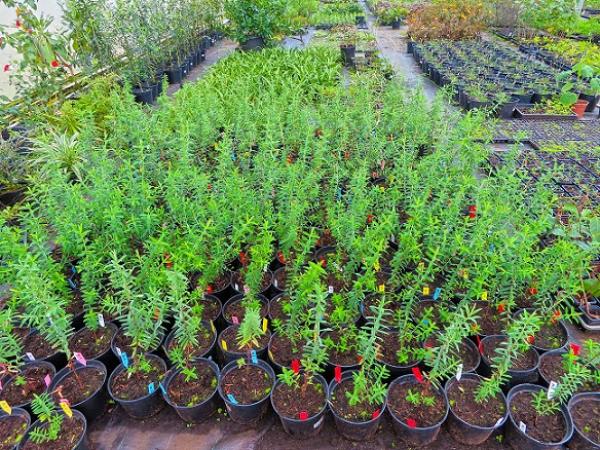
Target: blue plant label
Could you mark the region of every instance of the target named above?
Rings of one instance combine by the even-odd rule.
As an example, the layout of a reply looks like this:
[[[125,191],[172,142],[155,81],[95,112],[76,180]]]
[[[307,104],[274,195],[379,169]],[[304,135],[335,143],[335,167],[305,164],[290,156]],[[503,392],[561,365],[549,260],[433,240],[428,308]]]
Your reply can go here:
[[[237,401],[233,395],[234,394],[227,394],[227,396],[229,400],[232,404],[238,404],[238,402]]]
[[[159,383],[159,387],[164,395],[167,395],[167,392],[163,384],[161,383]]]
[[[251,360],[253,364],[258,364],[258,360],[256,351],[255,350],[251,350]]]
[[[121,352],[121,358],[123,366],[127,369],[129,366],[129,362],[128,357],[126,353],[127,352]]]
[[[76,285],[71,278],[67,278],[69,279],[67,280],[71,288],[74,289],[76,288]]]
[[[155,386],[154,382],[151,382],[148,386],[148,393],[150,394],[154,394],[155,392]]]
[[[433,296],[433,300],[437,301],[441,293],[441,288],[439,287],[435,289]]]

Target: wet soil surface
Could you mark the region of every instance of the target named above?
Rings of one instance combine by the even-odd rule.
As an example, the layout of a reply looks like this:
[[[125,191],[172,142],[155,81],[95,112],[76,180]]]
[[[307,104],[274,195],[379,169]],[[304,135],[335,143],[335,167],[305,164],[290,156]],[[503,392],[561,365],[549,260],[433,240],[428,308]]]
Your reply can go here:
[[[301,359],[302,357],[304,345],[304,340],[300,338],[295,343],[284,335],[275,334],[270,341],[269,350],[271,359],[278,364],[285,367],[290,367],[292,360],[297,359]]]
[[[536,412],[532,402],[534,398],[532,393],[528,392],[521,392],[513,397],[510,406],[512,416],[516,424],[523,422],[526,426],[526,434],[542,442],[549,443],[560,442],[563,438],[566,432],[566,425],[564,417],[561,413],[539,416]]]
[[[450,406],[453,411],[456,415],[467,423],[484,427],[492,427],[503,417],[506,410],[505,402],[500,394],[481,403],[477,402],[475,398],[480,382],[473,380],[463,379],[459,382],[454,382],[447,393]]]
[[[373,418],[373,414],[382,409],[383,405],[372,405],[365,399],[361,400],[357,405],[350,405],[347,394],[353,392],[354,386],[354,381],[351,379],[342,380],[340,384],[334,386],[330,401],[331,408],[340,416],[347,420],[357,422],[365,422],[369,421]]]
[[[70,405],[74,406],[90,398],[97,390],[101,388],[105,380],[105,374],[98,369],[90,367],[91,368],[83,368],[68,374],[56,387],[53,394],[54,401],[58,403],[61,399],[59,393],[68,400]]]
[[[244,275],[241,271],[237,271],[232,274],[231,282],[231,286],[237,291],[243,294],[245,282]],[[271,284],[273,276],[272,272],[268,271],[263,273],[260,286],[260,291],[266,290]]]
[[[44,359],[55,354],[57,351],[57,349],[52,348],[46,339],[41,335],[37,333],[32,333],[25,338],[23,342],[23,349],[24,353],[31,352],[36,359]]]
[[[298,419],[301,412],[306,412],[309,418],[313,417],[323,410],[326,403],[325,389],[323,385],[317,381],[309,383],[303,383],[299,386],[295,387],[290,387],[284,384],[277,385],[273,393],[272,399],[275,406],[281,415],[289,418]]]
[[[243,303],[244,298],[240,298],[240,299],[228,304],[224,309],[223,316],[228,322],[232,322],[232,318],[236,317],[239,323],[241,323],[245,316],[245,311],[246,309]],[[268,309],[268,304],[261,300],[260,302],[261,306],[260,309],[260,313],[261,317],[266,317]]]
[[[269,307],[269,314],[272,320],[286,321],[289,319],[289,315],[286,311],[286,308],[288,308],[290,300],[288,296],[282,296],[275,299],[271,300]]]
[[[61,425],[59,436],[57,440],[41,444],[35,444],[29,440],[23,445],[22,450],[72,450],[84,431],[84,424],[74,416],[72,419],[65,417]]]
[[[597,399],[581,400],[571,409],[571,414],[575,425],[580,432],[586,437],[598,445],[600,445],[600,400]]]
[[[197,344],[190,353],[186,347],[186,354],[191,357],[198,358],[203,356],[208,353],[212,346],[215,335],[215,332],[209,327],[203,327],[197,334]],[[176,348],[178,344],[177,338],[173,338],[169,343],[167,350],[169,352]]]
[[[407,351],[402,353],[402,361],[398,354],[400,350],[399,332],[389,332],[382,336],[382,340],[377,359],[392,366],[396,366],[409,367],[414,365],[419,361],[413,358],[414,352],[422,346],[417,343],[412,343],[410,347]]]
[[[217,389],[218,379],[211,366],[205,363],[195,363],[193,365],[197,378],[186,381],[186,376],[181,372],[173,378],[169,385],[168,390],[169,397],[172,402],[180,406],[185,406],[190,407],[198,405],[210,397]]]
[[[252,349],[257,350],[266,348],[268,345],[270,337],[270,333],[268,332],[260,336],[257,340],[259,345],[257,346],[252,343],[251,342],[250,347],[247,346],[243,348],[239,346],[237,337],[238,327],[236,324],[227,328],[223,331],[219,337],[219,343],[222,347],[221,341],[224,340],[227,345],[227,351],[235,353],[244,353]]]
[[[46,389],[44,378],[48,375],[52,376],[52,370],[44,366],[33,365],[25,368],[20,374],[13,378],[10,382],[5,384],[2,391],[0,391],[0,400],[5,400],[9,405],[13,406],[23,405],[28,403],[33,400],[34,396],[42,394]]]
[[[76,333],[69,341],[69,349],[74,352],[79,352],[87,359],[95,359],[110,349],[111,341],[117,331],[116,327],[110,327],[100,327],[96,330],[85,328]]]
[[[274,380],[271,377],[265,370],[257,366],[251,365],[245,365],[233,369],[224,376],[221,381],[221,385],[224,392],[228,395],[232,394],[239,404],[246,405],[255,403],[265,398],[270,394]]]
[[[333,365],[346,366],[353,366],[358,364],[360,360],[359,356],[357,354],[357,344],[356,340],[353,336],[349,336],[340,331],[331,331],[323,334],[323,338],[328,349],[329,362]],[[337,346],[337,349],[327,343],[328,339]],[[341,348],[340,345],[343,341],[346,348]]]
[[[445,406],[444,397],[428,384],[421,384],[415,381],[400,384],[396,384],[392,386],[388,394],[388,405],[394,413],[402,422],[406,423],[408,419],[412,419],[416,421],[417,427],[426,427],[436,425],[444,418],[445,410]],[[433,404],[427,405],[423,402],[415,405],[408,400],[409,394],[419,394],[420,398],[433,399]]]
[[[154,359],[147,359],[151,367],[149,372],[145,372],[141,370],[137,370],[130,376],[127,370],[122,371],[113,378],[111,389],[115,397],[124,400],[133,400],[141,398],[148,394],[148,387],[150,383],[155,383],[155,387],[163,377],[163,369],[160,363]],[[136,367],[134,361],[130,361],[131,367]]]
[[[0,419],[0,450],[12,450],[15,445],[22,439],[27,429],[27,422],[24,418],[14,415],[16,416],[5,416]]]
[[[566,372],[564,364],[564,353],[545,353],[540,359],[540,364],[539,371],[542,376],[548,383],[551,381],[558,381]],[[578,393],[583,392],[600,392],[600,384],[595,383],[592,381],[586,381],[577,391]]]
[[[202,321],[212,322],[216,321],[219,316],[221,312],[221,305],[217,298],[213,297],[205,297],[199,302],[203,306],[202,313]]]
[[[545,349],[551,349],[551,350],[560,348],[566,344],[568,340],[568,337],[564,329],[557,323],[553,324],[544,324],[536,334],[534,343],[537,347]]]
[[[208,294],[219,292],[225,289],[229,285],[230,281],[230,274],[220,274],[214,282],[209,284],[206,289]]]
[[[480,309],[478,314],[480,317],[477,322],[478,329],[478,333],[484,336],[502,334],[502,333],[511,317],[507,314],[499,314],[492,304],[486,302],[478,301],[475,306]]]
[[[512,361],[511,370],[520,371],[532,369],[535,367],[538,358],[535,350],[531,348],[527,351],[519,355],[519,357]],[[496,350],[504,340],[502,337],[493,337],[483,343],[484,350],[483,351],[483,357],[490,361],[496,356]]]

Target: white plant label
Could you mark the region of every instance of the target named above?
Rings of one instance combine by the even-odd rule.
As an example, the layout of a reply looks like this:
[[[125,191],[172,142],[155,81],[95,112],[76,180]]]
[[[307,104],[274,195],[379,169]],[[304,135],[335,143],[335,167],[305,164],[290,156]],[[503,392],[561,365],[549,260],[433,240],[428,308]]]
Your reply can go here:
[[[239,291],[239,286],[236,282],[234,285],[235,290],[238,291]]]
[[[457,370],[456,377],[457,381],[461,381],[460,380],[462,376],[463,368],[463,364],[459,364]]]
[[[27,352],[26,354],[27,358],[31,361],[35,361],[35,357],[34,356],[31,352]]]
[[[103,316],[100,312],[98,315],[98,321],[100,326],[104,328],[105,326],[105,321]]]
[[[550,400],[554,398],[556,394],[556,390],[558,387],[558,383],[554,381],[550,381],[549,386],[547,392],[547,396],[548,400]]]
[[[523,431],[521,432],[526,433],[527,426],[526,425],[526,424],[521,421],[519,423],[519,427],[520,431]]]
[[[120,348],[119,347],[115,347],[116,352],[118,355],[120,359],[122,353]]]
[[[323,416],[313,425],[313,429],[316,429],[317,428],[321,425],[325,418],[325,416]]]
[[[276,288],[278,287],[278,281],[276,280],[275,279],[273,283]]]
[[[334,288],[333,286],[329,286],[328,288],[328,292],[329,294],[333,294],[334,292]]]
[[[497,423],[496,421],[495,427],[499,427],[501,424],[504,418],[502,417],[499,419],[498,419]]]

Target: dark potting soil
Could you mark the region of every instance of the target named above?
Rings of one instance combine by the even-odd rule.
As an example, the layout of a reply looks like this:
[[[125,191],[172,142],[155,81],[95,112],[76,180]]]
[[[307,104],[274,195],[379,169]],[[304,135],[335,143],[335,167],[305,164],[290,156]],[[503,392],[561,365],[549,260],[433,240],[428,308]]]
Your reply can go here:
[[[382,322],[384,326],[391,327],[397,326],[396,316],[397,318],[397,312],[403,310],[403,304],[400,302],[390,302],[386,307],[391,313],[387,315]],[[365,318],[369,318],[374,317],[374,313],[370,307],[377,307],[378,304],[381,298],[381,294],[374,294],[366,297],[363,303],[363,309],[362,313]]]
[[[405,361],[401,359],[398,353],[400,350],[399,332],[389,332],[386,334],[381,336],[382,341],[379,349],[378,360],[393,366],[411,366],[419,362],[413,358],[414,352],[411,351],[420,347],[420,345],[416,343],[411,343],[410,348],[407,355],[409,359]]]
[[[96,330],[92,330],[88,328],[85,328],[76,333],[69,341],[69,349],[74,352],[79,352],[87,359],[95,359],[110,349],[111,342],[116,332],[116,329],[112,327],[100,327]]]
[[[478,329],[478,334],[485,336],[501,334],[505,328],[510,318],[508,314],[504,314],[498,313],[497,309],[491,304],[487,302],[480,301],[475,302],[475,306],[480,309],[479,318],[477,321]]]
[[[234,325],[227,328],[222,332],[220,336],[220,340],[225,340],[227,347],[227,351],[235,353],[244,353],[250,350],[257,350],[265,348],[268,346],[269,340],[271,335],[268,331],[257,339],[258,347],[251,343],[249,347],[240,348],[237,338],[238,326]]]
[[[223,315],[226,320],[231,322],[232,317],[237,317],[240,324],[245,316],[245,311],[246,309],[243,303],[244,298],[240,298],[240,299],[228,304],[224,309]],[[261,317],[267,317],[268,307],[266,303],[261,301],[260,313]]]
[[[534,368],[537,360],[535,349],[531,348],[525,352],[520,354],[512,363],[510,370],[521,371],[532,369]],[[484,343],[483,356],[489,361],[490,361],[497,356],[495,351],[505,339],[501,337],[493,337]]]
[[[221,274],[211,283],[207,286],[206,290],[209,294],[222,291],[229,285],[230,279],[229,274]]]
[[[537,414],[533,404],[534,394],[530,392],[520,392],[513,397],[510,405],[512,417],[517,425],[522,421],[526,426],[526,434],[531,437],[539,441],[546,443],[551,443],[560,442],[566,434],[566,425],[565,420],[561,412],[553,414],[541,416]]]
[[[271,392],[273,380],[267,371],[258,366],[252,365],[245,365],[235,368],[222,377],[221,384],[223,390],[227,395],[232,394],[239,404],[246,405],[255,403],[267,397]]]
[[[269,349],[271,359],[280,365],[289,368],[293,359],[301,359],[303,354],[304,342],[301,338],[295,343],[287,337],[276,333],[271,339]]]
[[[477,402],[475,398],[478,387],[482,384],[478,381],[469,379],[461,379],[461,381],[455,381],[447,393],[450,406],[455,414],[467,423],[483,427],[492,427],[503,417],[506,410],[504,402],[501,395],[497,394],[495,397],[487,399],[482,402]]]
[[[540,359],[539,372],[547,382],[554,381],[558,382],[560,379],[566,372],[564,365],[564,360],[563,358],[564,354],[560,353],[545,353]],[[600,392],[600,384],[598,384],[593,381],[586,381],[577,391],[577,393],[586,392]]]
[[[13,335],[22,342],[30,333],[32,329],[25,327],[14,327],[12,331]]]
[[[341,366],[353,366],[359,364],[360,358],[357,354],[357,347],[356,337],[346,335],[341,331],[335,330],[324,333],[324,341],[331,339],[335,344],[339,344],[342,339],[347,339],[347,348],[343,350],[339,350],[335,348],[328,346],[328,351],[329,361],[332,365]]]
[[[52,370],[47,367],[39,365],[32,365],[24,368],[16,377],[12,378],[10,382],[6,383],[0,393],[0,400],[4,400],[13,407],[26,404],[32,401],[35,395],[41,395],[46,389],[46,385],[43,379],[48,375],[52,376]]]
[[[269,307],[269,311],[271,319],[274,320],[287,321],[289,318],[289,314],[285,311],[288,306],[290,302],[290,298],[286,296],[282,296],[271,301]]]
[[[203,306],[202,313],[202,320],[208,322],[213,322],[217,320],[221,312],[221,306],[219,302],[214,298],[208,297],[204,297],[198,302]]]
[[[201,357],[207,353],[211,348],[216,331],[213,331],[211,327],[206,328],[204,327],[196,334],[197,341],[196,345],[191,352],[186,354],[191,357]],[[176,338],[173,338],[169,343],[167,350],[168,353],[178,346],[178,342]]]
[[[344,324],[356,323],[360,318],[360,312],[358,309],[354,310],[350,310],[345,303],[345,301],[339,302],[333,301],[331,296],[326,305],[324,317],[325,321],[329,323]]]
[[[325,389],[321,383],[317,381],[306,383],[301,381],[300,387],[291,387],[284,384],[277,385],[272,395],[272,401],[280,415],[289,418],[298,419],[300,413],[304,411],[308,414],[308,419],[322,411],[326,403]]]
[[[597,445],[600,445],[600,401],[596,399],[586,399],[578,402],[571,410],[571,415],[574,423],[579,431],[586,437]]]
[[[278,289],[283,291],[286,289],[287,281],[287,277],[288,275],[285,267],[275,271],[273,275],[273,286]]]
[[[436,425],[444,418],[445,410],[445,406],[444,397],[429,384],[424,383],[422,384],[415,381],[413,382],[407,382],[391,386],[388,393],[388,405],[398,418],[405,423],[409,419],[415,420],[417,427],[426,427]],[[433,398],[434,402],[432,406],[428,406],[424,404],[413,404],[407,398],[409,391],[429,398]]]
[[[30,333],[23,341],[23,349],[24,353],[31,352],[36,359],[44,359],[55,354],[58,349],[54,349],[42,335],[38,333]]]
[[[343,292],[348,287],[348,283],[344,280],[338,274],[334,273],[328,273],[326,277],[325,284],[330,292],[333,287],[333,292],[338,293]]]
[[[458,350],[452,349],[450,350],[450,354],[459,359],[463,365],[463,372],[468,372],[472,371],[476,369],[478,365],[478,350],[476,346],[470,346],[467,342],[463,340],[460,344]],[[441,345],[437,338],[431,338],[427,340],[425,345],[428,346],[436,347]]]
[[[59,392],[68,400],[70,405],[74,406],[86,400],[102,387],[105,376],[100,370],[92,367],[86,367],[70,373],[59,382],[54,391],[53,396],[56,403],[59,403],[61,399]]]
[[[83,422],[74,416],[72,419],[65,416],[60,429],[57,440],[40,444],[36,444],[29,440],[23,445],[22,450],[72,450],[79,440],[84,432],[84,426]],[[47,424],[40,424],[39,428],[46,428]]]
[[[347,420],[357,422],[366,422],[371,420],[376,412],[381,410],[383,405],[373,405],[364,399],[357,404],[353,406],[349,403],[348,394],[352,392],[354,388],[354,382],[351,378],[342,380],[340,384],[334,386],[332,395],[331,396],[330,404],[335,413]]]
[[[431,320],[440,327],[443,327],[443,325],[447,319],[449,313],[446,306],[438,302],[432,301],[422,301],[417,303],[414,307],[414,315],[415,321],[420,322],[428,310],[432,311]]]
[[[69,303],[65,309],[67,313],[72,314],[70,315],[76,316],[82,314],[84,311],[84,305],[83,300],[80,294],[77,294],[73,296],[73,299]]]
[[[192,364],[196,371],[197,378],[186,381],[186,375],[182,373],[177,374],[170,382],[168,391],[169,397],[173,403],[179,406],[183,406],[190,407],[198,405],[210,397],[214,393],[218,383],[218,379],[214,371],[211,366],[204,362],[200,362]]]
[[[239,271],[237,271],[232,274],[231,283],[232,287],[239,292],[243,292],[245,283],[245,277],[243,273]],[[262,291],[266,290],[270,285],[272,281],[272,273],[269,271],[264,272],[261,280],[260,289]]]
[[[534,344],[538,347],[546,349],[556,349],[560,348],[566,344],[568,340],[568,337],[564,329],[557,323],[547,323],[543,325],[535,336],[535,340]]]
[[[132,361],[130,367],[136,367],[137,370],[129,376],[128,370],[123,370],[113,378],[111,388],[112,392],[116,398],[124,400],[133,400],[141,398],[148,394],[148,386],[152,383],[157,383],[164,377],[163,369],[159,361],[152,359],[146,359],[151,366],[150,371],[146,372],[139,370],[139,366]]]
[[[15,415],[11,416],[4,416],[0,418],[0,450],[12,450],[16,444],[20,442],[24,435],[27,429],[27,421],[22,417]]]
[[[324,230],[321,234],[316,243],[316,246],[322,248],[322,247],[326,247],[335,246],[336,241],[329,230]]]

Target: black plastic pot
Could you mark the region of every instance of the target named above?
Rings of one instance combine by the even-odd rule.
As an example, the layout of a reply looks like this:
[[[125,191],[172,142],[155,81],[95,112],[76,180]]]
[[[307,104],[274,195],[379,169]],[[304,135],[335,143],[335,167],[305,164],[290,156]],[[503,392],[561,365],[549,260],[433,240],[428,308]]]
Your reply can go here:
[[[13,407],[10,415],[6,414],[4,411],[0,411],[0,423],[4,420],[9,417],[19,416],[25,420],[27,424],[23,436],[25,435],[27,430],[31,424],[31,418],[29,414],[25,409],[19,408],[15,408]],[[19,443],[9,450],[17,450],[19,447]]]
[[[51,363],[55,368],[59,369],[65,366],[67,362],[66,354],[60,351],[56,351],[56,352],[50,355],[43,358],[36,358],[33,360],[26,355],[23,356],[23,360],[25,363],[41,361],[45,361]],[[29,335],[39,334],[38,330],[33,330]]]
[[[201,354],[197,356],[195,356],[190,360],[195,361],[204,358],[213,352],[215,345],[217,337],[217,333],[215,328],[209,323],[202,321],[202,326],[212,333],[212,341],[209,348]],[[168,349],[171,342],[174,338],[177,330],[173,329],[166,338],[162,346],[163,352],[166,356],[166,361],[170,366],[172,362],[169,359],[168,353]]]
[[[440,431],[441,427],[448,417],[449,411],[449,406],[445,391],[440,389],[439,393],[443,396],[446,409],[443,419],[433,426],[425,427],[419,427],[411,428],[398,417],[397,417],[392,408],[388,408],[396,434],[408,445],[417,447],[431,444],[436,440]],[[418,382],[414,375],[404,375],[398,378],[391,383],[388,388],[388,392],[386,400],[386,408],[388,405],[388,398],[394,385],[408,383],[417,385]]]
[[[336,426],[339,433],[345,438],[354,441],[360,441],[371,440],[376,434],[386,408],[386,404],[381,405],[378,416],[367,421],[356,422],[348,420],[340,416],[334,409],[332,403],[332,399],[339,384],[333,379],[329,385],[329,402]],[[340,384],[347,380],[352,379],[354,370],[342,372]]]
[[[539,366],[539,354],[535,348],[531,347],[532,351],[534,351],[537,356],[537,360],[535,365],[533,368],[526,370],[508,370],[508,374],[511,376],[511,380],[505,388],[509,389],[517,385],[524,383],[536,383],[539,378],[538,370]],[[481,363],[481,368],[483,376],[488,376],[491,374],[492,370],[491,362],[482,354]],[[487,341],[488,342],[494,338],[505,337],[500,335],[490,335],[481,340],[484,349]]]
[[[42,366],[47,367],[50,371],[50,375],[52,379],[56,374],[56,369],[54,365],[49,362],[40,360],[27,363],[21,366],[21,371],[30,366]],[[13,408],[21,408],[25,409],[29,413],[33,415],[32,411],[30,406],[31,402],[21,404],[9,405]],[[19,374],[15,375],[3,381],[3,386],[5,388],[14,381]]]
[[[486,441],[491,436],[493,432],[502,427],[508,418],[508,408],[506,403],[506,399],[503,393],[500,393],[504,401],[505,410],[503,418],[493,426],[489,427],[484,427],[468,423],[457,415],[455,413],[450,404],[450,413],[448,417],[448,431],[455,441],[467,445],[479,445]],[[479,375],[466,373],[462,375],[461,380],[467,380],[484,381]],[[445,386],[446,398],[450,388],[457,382],[456,376],[447,381]]]
[[[91,448],[89,445],[87,437],[87,422],[85,416],[81,412],[76,410],[72,410],[73,414],[73,418],[76,418],[82,422],[84,428],[83,432],[81,436],[77,442],[72,448],[72,450],[90,450]],[[31,425],[25,435],[19,448],[24,448],[26,442],[32,429],[33,429],[38,425],[40,425],[40,421],[38,420]],[[60,413],[64,415],[61,409]],[[51,446],[47,448],[52,448]]]
[[[228,325],[235,325],[231,320],[225,317],[225,313],[229,305],[233,303],[241,301],[244,297],[244,294],[237,294],[233,296],[223,304],[223,311],[222,315],[224,322]],[[268,301],[264,295],[258,294],[256,297],[258,298],[261,304],[261,309],[263,304],[266,306],[267,314],[265,314],[265,318],[268,313]],[[238,318],[241,324],[242,319]]]
[[[219,394],[225,403],[228,412],[231,419],[235,422],[242,424],[249,424],[256,423],[268,411],[270,392],[257,402],[250,404],[245,404],[233,403],[224,391],[221,382],[224,376],[233,370],[237,369],[238,365],[238,361],[231,361],[222,370],[218,388]],[[256,364],[246,360],[246,364],[259,367],[271,377],[272,382],[271,393],[275,383],[276,378],[274,372],[270,365],[259,359]]]
[[[273,409],[279,417],[283,428],[288,434],[295,438],[302,439],[313,437],[319,434],[323,427],[326,412],[328,405],[327,400],[329,397],[329,387],[325,379],[321,375],[317,374],[313,376],[313,382],[321,384],[324,390],[325,398],[324,404],[320,412],[315,415],[304,420],[300,420],[299,418],[292,418],[283,416],[278,410],[271,395],[271,404]],[[278,380],[273,389],[273,393],[282,383]]]
[[[529,436],[520,430],[518,425],[513,418],[511,410],[511,402],[515,395],[522,392],[537,392],[545,389],[540,386],[527,383],[513,387],[507,395],[507,399],[509,410],[509,420],[508,420],[505,434],[507,443],[515,450],[556,450],[563,449],[565,444],[570,440],[573,433],[573,427],[570,415],[565,407],[561,405],[561,412],[565,419],[567,431],[564,437],[560,442],[550,443],[541,442]]]
[[[340,47],[342,58],[343,63],[347,66],[351,66],[356,53],[356,49],[355,45],[341,45]]]
[[[152,88],[148,87],[148,88],[137,87],[132,89],[132,93],[134,96],[136,102],[144,104],[152,104],[155,98],[153,92]]]
[[[558,349],[546,352],[540,356],[540,362],[538,368],[538,372],[540,376],[540,381],[539,379],[540,384],[546,387],[550,385],[548,384],[552,381],[558,382],[560,380],[550,380],[546,378],[541,369],[544,359],[558,354],[563,355],[569,351],[561,347],[561,349]]]
[[[502,119],[512,119],[513,117],[514,111],[516,107],[519,102],[519,98],[513,97],[510,101],[499,106],[497,112],[497,116]]]
[[[89,360],[94,360],[102,362],[105,365],[108,372],[112,371],[118,363],[116,356],[111,349],[110,345],[107,350],[101,354],[95,355],[91,355],[94,357],[88,357],[88,355],[83,355]],[[110,322],[106,324],[106,328],[109,328],[114,331],[113,336],[119,331],[117,327],[114,323]],[[85,329],[82,329],[71,338],[71,339],[79,333],[80,333]],[[73,351],[79,351],[75,348],[72,348]]]
[[[588,101],[589,103],[585,111],[586,112],[594,112],[600,100],[600,96],[596,95],[587,95],[582,93],[581,95],[580,93],[579,99]]]
[[[112,391],[112,382],[115,377],[125,369],[121,363],[112,373],[108,381],[107,388],[108,392],[112,399],[120,405],[129,416],[135,419],[145,419],[153,416],[162,410],[165,404],[158,385],[152,394],[148,393],[140,398],[132,400],[125,400],[117,398]],[[165,362],[161,357],[148,353],[144,356],[148,359],[157,360],[162,367],[164,373],[168,369]]]
[[[557,348],[546,348],[538,346],[536,341],[534,340],[532,346],[541,354],[548,351],[561,349],[566,347],[569,342],[569,332],[562,320],[557,322],[564,336],[564,343],[561,347]],[[531,312],[535,311],[531,308],[523,308],[515,312],[514,316],[517,317],[522,311],[527,310]]]
[[[574,432],[571,440],[568,445],[569,450],[595,450],[600,449],[600,442],[594,442],[583,434],[581,431],[573,421],[573,426]],[[582,401],[592,401],[600,407],[600,393],[597,392],[593,393],[583,393],[575,395],[572,397],[568,404],[568,409],[570,416],[572,408]]]
[[[395,19],[397,20],[392,21],[391,26],[393,30],[399,30],[401,26],[401,20],[399,19]]]
[[[240,44],[240,46],[241,50],[246,51],[257,51],[261,50],[265,48],[266,44],[265,40],[261,37],[254,37],[248,39]]]
[[[121,356],[119,352],[115,343],[116,338],[118,334],[123,330],[119,329],[113,338],[111,342],[111,350],[120,362],[121,360]],[[164,338],[164,333],[162,330],[158,345],[157,344],[156,348],[152,349],[151,352],[155,352],[161,348],[161,344]],[[128,356],[132,356],[130,355],[128,354]]]
[[[86,367],[76,362],[75,371],[79,371],[87,367],[97,369],[102,372],[104,377],[101,386],[91,395],[85,400],[79,403],[70,405],[71,407],[76,409],[84,415],[89,422],[100,416],[104,412],[107,402],[106,384],[107,370],[105,366],[102,362],[94,360],[89,360]],[[49,393],[55,390],[56,388],[64,378],[73,371],[68,367],[65,367],[57,373],[53,379],[51,384],[47,391]]]
[[[168,80],[170,84],[181,83],[181,82],[183,78],[183,73],[181,67],[170,67],[164,72],[167,74]]]
[[[244,286],[240,286],[239,284],[234,282],[232,276],[231,287],[236,293],[237,293],[243,296],[244,294]],[[260,290],[258,296],[263,295],[267,293],[271,287],[272,286],[273,274],[270,270],[267,269],[268,274],[269,272],[270,280],[269,285],[264,289]]]
[[[223,363],[226,364],[248,356],[248,352],[233,352],[229,350],[224,350],[222,345],[222,341],[223,341],[221,337],[224,332],[230,328],[234,327],[238,327],[238,325],[230,325],[224,330],[219,334],[217,341],[217,346],[221,353],[223,359]],[[268,347],[268,342],[264,347],[255,349],[258,359],[266,359]],[[270,332],[271,331],[267,330],[267,334],[269,335],[269,342],[270,340]]]
[[[208,397],[202,400],[199,404],[191,406],[183,406],[175,404],[170,398],[168,394],[169,390],[169,386],[174,377],[182,371],[178,369],[169,372],[163,383],[165,390],[163,393],[164,400],[168,403],[185,422],[192,423],[199,423],[204,421],[213,415],[217,411],[219,404],[218,387],[216,387],[213,393]],[[218,379],[220,374],[219,367],[214,361],[204,358],[200,358],[195,361],[196,365],[200,363],[209,365]]]

